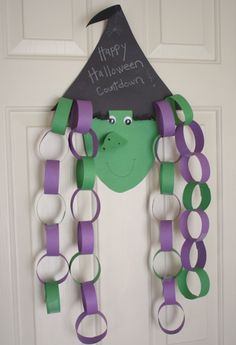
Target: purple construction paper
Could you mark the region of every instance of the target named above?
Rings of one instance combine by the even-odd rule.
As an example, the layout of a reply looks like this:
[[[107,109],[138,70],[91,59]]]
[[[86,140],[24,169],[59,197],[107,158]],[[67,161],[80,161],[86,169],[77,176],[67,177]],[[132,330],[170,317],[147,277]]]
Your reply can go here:
[[[203,183],[207,182],[210,176],[210,168],[208,160],[204,154],[200,153],[194,153],[194,157],[195,155],[198,159],[201,166],[202,171],[202,175],[199,181],[198,181],[194,179],[193,178],[189,169],[189,165],[188,165],[190,157],[191,156],[182,156],[179,162],[179,165],[181,174],[186,181],[189,182],[193,181]]]
[[[154,107],[156,115],[156,119],[158,126],[159,131],[160,129],[160,135],[163,137],[174,136],[175,134],[175,120],[173,112],[171,107],[169,103],[165,100],[160,100],[162,101],[156,102],[154,103]]]
[[[196,242],[195,240],[187,239],[186,239],[182,247],[181,252],[181,258],[183,267],[190,271],[195,269],[196,268],[204,268],[206,261],[206,249],[203,241]],[[190,258],[190,252],[193,245],[195,243],[198,251],[198,256],[196,264],[193,266],[191,265]]]
[[[50,256],[57,256],[60,254],[59,251],[59,225],[57,224],[46,225],[48,224],[45,225],[46,239],[46,247],[47,255]]]
[[[78,245],[78,249],[81,254],[92,254],[94,250],[94,232],[93,225],[91,221],[80,221],[77,226],[77,233]]]
[[[45,165],[44,185],[44,193],[47,194],[58,194],[59,186],[59,179],[60,161],[58,160],[46,160]]]
[[[179,124],[176,128],[175,136],[176,140],[176,144],[177,148],[181,155],[185,156],[186,155],[188,156],[194,153],[199,153],[203,150],[204,144],[204,138],[202,130],[200,126],[197,122],[193,121],[188,125],[191,129],[195,138],[195,147],[193,151],[190,151],[190,150],[187,145],[184,136],[184,127],[187,126],[183,124]]]
[[[84,157],[80,155],[79,155],[74,146],[73,141],[73,137],[74,133],[78,133],[77,132],[75,129],[70,131],[68,138],[69,147],[71,152],[74,156],[76,159],[80,160]],[[93,143],[93,152],[91,157],[95,157],[97,153],[99,144],[97,136],[95,132],[91,129],[87,132],[91,135]]]
[[[189,239],[197,241],[202,241],[206,236],[208,232],[209,228],[209,219],[207,215],[203,210],[199,209],[197,210],[192,211],[188,210],[185,210],[181,215],[179,221],[179,226],[182,234],[185,239]],[[198,213],[199,217],[200,216],[202,224],[201,229],[200,235],[196,238],[192,237],[189,232],[188,225],[188,219],[189,215],[193,212]]]
[[[81,283],[80,288],[81,286],[81,293],[82,301],[84,309],[88,316],[89,315],[96,314],[98,311],[98,306],[97,302],[96,291],[93,283],[89,281],[87,282]]]
[[[106,329],[104,332],[99,335],[98,335],[91,337],[81,335],[78,330],[80,324],[86,316],[88,316],[89,315],[85,312],[82,312],[76,321],[75,326],[75,327],[78,339],[83,343],[86,344],[92,344],[96,343],[100,341],[106,336],[107,332],[107,328]],[[105,321],[107,327],[107,325],[107,320],[105,316],[102,312],[99,311],[95,314],[98,315]]]
[[[92,103],[91,101],[83,100],[74,100],[71,113],[70,120],[70,125],[73,130],[79,133],[85,134],[86,133],[91,129],[93,117],[93,108]]]
[[[161,250],[164,251],[171,251],[173,248],[172,229],[172,225],[174,223],[170,220],[161,220],[160,223],[160,240]]]

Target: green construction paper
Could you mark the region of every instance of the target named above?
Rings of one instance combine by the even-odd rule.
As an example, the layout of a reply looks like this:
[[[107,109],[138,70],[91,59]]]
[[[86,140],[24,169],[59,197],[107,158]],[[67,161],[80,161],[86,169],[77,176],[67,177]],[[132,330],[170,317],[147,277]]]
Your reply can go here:
[[[169,103],[170,104],[174,114],[175,118],[176,125],[183,123],[183,124],[188,125],[193,121],[193,112],[191,107],[187,100],[182,96],[177,94],[177,95],[168,96],[166,99]],[[185,118],[184,122],[180,120],[177,113],[178,108],[179,108],[183,111]]]
[[[182,269],[181,273],[178,275],[177,280],[178,286],[180,291],[183,295],[185,297],[188,299],[194,299],[199,298],[205,296],[208,292],[210,287],[210,283],[208,275],[206,271],[202,268],[196,268],[191,271],[191,272],[195,272],[198,276],[200,280],[201,284],[201,289],[199,295],[196,295],[191,292],[188,287],[187,282],[187,276],[189,271],[185,270],[187,269]]]
[[[111,110],[109,113],[110,120],[103,120],[95,118],[92,124],[92,128],[96,133],[100,142],[98,153],[95,159],[96,174],[109,188],[116,192],[124,192],[134,187],[145,178],[152,167],[154,162],[153,147],[153,143],[157,135],[157,129],[155,120],[134,120],[132,116],[132,111],[128,110]],[[92,148],[91,140],[88,135],[84,135],[84,140],[87,153],[90,153]]]
[[[47,311],[48,314],[61,312],[60,311],[60,300],[59,287],[57,282],[53,282],[47,282],[44,284],[45,292],[45,299],[46,303]]]
[[[161,194],[165,194],[172,195],[174,190],[174,163],[172,162],[161,162],[160,169],[160,192]]]
[[[72,105],[73,101],[74,100],[63,97],[60,98],[55,111],[52,122],[51,127],[52,132],[59,134],[64,135],[67,127],[69,118],[70,112]]]
[[[95,181],[96,174],[95,171],[95,167],[94,158],[90,157],[84,157],[80,160],[77,160],[76,169],[76,177],[77,187],[83,190],[89,190],[93,189]]]
[[[94,283],[99,279],[101,272],[101,266],[100,262],[98,258],[94,253],[93,255],[95,258],[97,262],[97,271],[94,277],[91,281],[93,283]],[[79,252],[78,252],[74,254],[71,259],[69,263],[69,269],[71,276],[72,265],[74,261],[78,256],[83,255]],[[79,284],[84,283],[82,282],[77,279],[75,279],[72,275],[72,277],[77,284]]]
[[[194,182],[189,182],[185,187],[183,194],[183,203],[186,209],[191,210],[201,209],[204,210],[208,207],[211,201],[211,193],[209,188],[207,184],[206,183]],[[201,196],[201,201],[199,206],[195,208],[193,207],[192,202],[192,197],[194,190],[197,185],[199,185]]]

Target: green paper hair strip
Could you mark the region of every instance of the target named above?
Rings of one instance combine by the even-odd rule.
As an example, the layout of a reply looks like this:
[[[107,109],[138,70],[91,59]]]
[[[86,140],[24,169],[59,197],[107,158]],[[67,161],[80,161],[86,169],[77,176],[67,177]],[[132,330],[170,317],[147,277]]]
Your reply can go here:
[[[169,103],[170,104],[174,114],[175,118],[176,125],[181,124],[189,125],[193,120],[193,112],[191,107],[187,100],[182,96],[177,94],[167,97],[166,99]],[[185,118],[184,122],[180,120],[178,115],[177,112],[177,105],[180,107],[184,114]]]
[[[69,118],[70,113],[73,101],[72,99],[64,98],[66,97],[61,97],[56,107],[56,110],[54,114],[52,122],[51,127],[52,132],[59,134],[64,135],[68,124]]]
[[[172,195],[174,191],[174,163],[172,162],[161,162],[160,169],[160,193],[163,194]]]

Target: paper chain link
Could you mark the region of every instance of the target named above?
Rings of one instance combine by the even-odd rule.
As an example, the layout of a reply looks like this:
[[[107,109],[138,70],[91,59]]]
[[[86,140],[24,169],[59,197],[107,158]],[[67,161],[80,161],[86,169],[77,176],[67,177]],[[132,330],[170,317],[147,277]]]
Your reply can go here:
[[[179,161],[179,166],[181,174],[188,183],[184,189],[183,198],[183,203],[186,209],[181,215],[179,223],[180,229],[185,239],[180,255],[182,266],[175,276],[169,277],[164,277],[159,275],[154,266],[154,262],[159,254],[164,251],[171,251],[178,255],[178,252],[173,247],[172,231],[173,221],[167,220],[160,220],[160,241],[161,249],[156,252],[153,258],[153,270],[156,276],[162,279],[164,301],[158,311],[158,321],[161,329],[168,334],[174,334],[180,331],[184,325],[185,317],[183,312],[183,319],[180,325],[176,329],[172,330],[165,328],[161,323],[159,316],[161,309],[167,305],[176,305],[182,309],[182,306],[176,301],[175,294],[175,277],[180,291],[187,299],[192,299],[205,296],[209,289],[209,278],[204,268],[206,261],[206,249],[203,240],[207,234],[209,227],[209,219],[204,211],[209,205],[211,198],[210,190],[206,183],[210,175],[210,169],[208,160],[201,152],[204,146],[204,137],[200,126],[193,119],[193,114],[190,104],[180,95],[174,95],[155,103],[156,119],[161,137],[166,137],[175,136],[176,145],[181,157],[175,162],[169,162],[161,161],[155,148],[156,157],[160,164],[160,193],[166,195],[174,195],[174,164]],[[202,227],[201,232],[198,238],[193,238],[190,234],[188,227],[188,219],[190,212],[196,212],[200,216],[202,223]],[[187,283],[187,275],[189,271],[195,272],[199,277],[201,284],[201,289],[199,295],[194,295],[189,289]],[[194,180],[188,166],[189,158],[194,155],[198,160],[202,169],[201,177],[198,181]],[[192,152],[188,147],[184,137],[184,126],[189,126],[192,131],[195,138],[195,147]],[[192,202],[192,197],[194,190],[199,185],[201,200],[199,207],[194,208]],[[190,250],[195,243],[198,253],[198,257],[195,265],[191,265],[190,258]],[[182,109],[184,116],[184,122],[178,116],[177,109]],[[156,142],[158,146],[159,137]]]

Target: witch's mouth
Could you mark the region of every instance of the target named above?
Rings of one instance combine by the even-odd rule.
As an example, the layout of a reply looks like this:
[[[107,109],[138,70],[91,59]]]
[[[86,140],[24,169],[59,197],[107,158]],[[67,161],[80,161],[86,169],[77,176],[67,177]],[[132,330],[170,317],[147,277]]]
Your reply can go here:
[[[129,170],[125,173],[121,174],[119,174],[116,172],[114,172],[110,166],[109,162],[106,163],[108,168],[111,173],[117,177],[125,177],[129,176],[132,172],[133,171],[136,159],[132,159],[131,161],[131,165]]]

